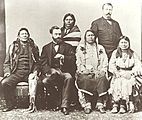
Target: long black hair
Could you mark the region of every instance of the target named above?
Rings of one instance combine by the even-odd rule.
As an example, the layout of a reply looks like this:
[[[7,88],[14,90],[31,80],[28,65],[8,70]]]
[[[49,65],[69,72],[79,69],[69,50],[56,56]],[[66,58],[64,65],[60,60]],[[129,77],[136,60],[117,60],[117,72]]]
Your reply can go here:
[[[65,28],[65,19],[69,16],[73,19],[73,23],[72,28],[75,24],[76,20],[74,15],[70,13],[68,13],[64,16],[63,21],[63,28]]]
[[[131,58],[134,52],[131,48],[130,50],[130,39],[126,36],[121,36],[119,39],[119,43],[120,41],[120,40],[124,39],[124,40],[128,41],[129,45],[128,50],[127,48],[127,53],[129,56],[129,58]],[[120,47],[119,46],[117,47],[116,58],[120,57],[121,59],[122,55],[122,51]]]

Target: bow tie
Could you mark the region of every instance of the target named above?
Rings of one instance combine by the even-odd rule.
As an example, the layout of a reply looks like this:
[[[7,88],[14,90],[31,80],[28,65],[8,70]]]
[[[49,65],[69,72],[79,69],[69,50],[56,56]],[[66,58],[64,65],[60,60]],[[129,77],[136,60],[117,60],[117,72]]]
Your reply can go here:
[[[53,41],[53,46],[60,45],[58,43],[54,43]]]

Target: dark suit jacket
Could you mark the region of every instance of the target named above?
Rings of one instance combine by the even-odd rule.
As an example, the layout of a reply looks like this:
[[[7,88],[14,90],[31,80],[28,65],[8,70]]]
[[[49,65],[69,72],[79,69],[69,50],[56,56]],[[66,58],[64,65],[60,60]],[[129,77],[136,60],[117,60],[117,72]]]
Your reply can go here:
[[[99,44],[103,45],[109,58],[110,58],[111,55],[113,50],[115,50],[117,48],[120,36],[122,36],[121,30],[119,24],[119,23],[112,19],[111,18],[112,25],[110,25],[107,21],[107,20],[102,17],[92,22],[91,27],[91,28],[95,33],[95,34],[98,38],[98,40]]]
[[[73,50],[72,46],[66,43],[62,42],[59,46],[58,53],[63,54],[64,56],[64,60],[62,68],[63,73],[64,72],[69,72],[67,73],[73,74],[74,68],[73,68],[75,65],[75,54]],[[54,48],[53,47],[53,42],[50,42],[50,43],[44,46],[42,50],[41,57],[41,65],[43,74],[49,73],[51,68],[52,68],[52,63],[51,65],[52,61],[50,60],[54,59],[53,52]]]

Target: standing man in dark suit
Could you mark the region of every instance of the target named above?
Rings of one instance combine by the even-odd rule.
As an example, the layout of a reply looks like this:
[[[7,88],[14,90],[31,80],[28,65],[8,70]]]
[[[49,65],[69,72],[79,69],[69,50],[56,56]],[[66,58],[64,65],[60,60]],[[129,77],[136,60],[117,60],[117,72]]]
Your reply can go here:
[[[60,105],[62,113],[65,115],[69,114],[69,112],[68,110],[70,101],[71,89],[74,83],[73,81],[72,74],[71,66],[74,64],[75,64],[75,54],[71,45],[68,44],[63,41],[62,42],[61,34],[61,30],[59,27],[55,26],[53,26],[50,30],[51,35],[53,39],[53,41],[43,47],[41,55],[42,74],[44,75],[43,83],[49,90],[49,86],[57,86],[58,90],[61,91],[61,105]],[[59,99],[58,97],[57,99]]]
[[[110,59],[111,55],[114,49],[115,50],[117,48],[120,36],[122,36],[121,30],[118,22],[114,20],[111,18],[113,7],[111,3],[104,3],[102,7],[103,15],[102,17],[92,22],[91,27],[91,28],[95,33],[96,37],[98,37],[98,43],[102,45],[105,49],[108,56],[108,59]]]

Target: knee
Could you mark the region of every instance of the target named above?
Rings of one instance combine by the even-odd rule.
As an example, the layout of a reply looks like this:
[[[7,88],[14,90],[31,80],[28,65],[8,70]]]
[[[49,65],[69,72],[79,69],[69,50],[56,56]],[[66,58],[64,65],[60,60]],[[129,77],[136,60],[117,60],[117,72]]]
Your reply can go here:
[[[8,85],[10,83],[5,79],[1,82],[1,86],[4,87]]]

